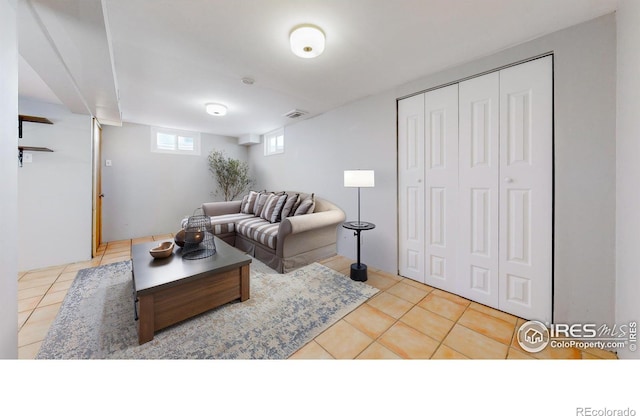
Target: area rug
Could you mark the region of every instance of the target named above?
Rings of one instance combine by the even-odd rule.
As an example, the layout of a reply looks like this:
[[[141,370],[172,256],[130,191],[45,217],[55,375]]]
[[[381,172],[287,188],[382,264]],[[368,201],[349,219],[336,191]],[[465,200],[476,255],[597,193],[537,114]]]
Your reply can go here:
[[[244,302],[238,301],[222,306],[156,333],[153,341],[138,346],[137,323],[134,318],[131,271],[131,261],[121,262],[79,271],[62,304],[57,316],[39,350],[36,359],[285,359],[379,291],[363,282],[356,282],[325,266],[315,263],[286,274],[278,274],[254,258],[251,265],[250,299]]]

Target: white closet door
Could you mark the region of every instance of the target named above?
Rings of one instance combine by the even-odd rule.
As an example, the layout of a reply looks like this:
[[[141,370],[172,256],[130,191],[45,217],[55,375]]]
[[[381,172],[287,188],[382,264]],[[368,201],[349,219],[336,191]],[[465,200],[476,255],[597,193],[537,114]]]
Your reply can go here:
[[[403,276],[425,283],[424,257],[425,249],[425,228],[424,215],[425,205],[424,185],[425,165],[424,108],[424,93],[416,96],[398,101],[398,178],[399,206],[399,273]]]
[[[500,264],[500,290],[499,309],[527,319],[551,322],[552,280],[552,119],[552,57],[546,57],[500,71],[500,226]]]
[[[499,181],[499,74],[495,72],[460,83],[459,132],[459,211],[458,272],[458,293],[467,298],[494,307],[498,306],[498,217]]]
[[[448,291],[455,291],[456,281],[457,202],[458,170],[458,84],[425,93],[425,140],[426,184],[425,190],[426,250],[426,283]]]

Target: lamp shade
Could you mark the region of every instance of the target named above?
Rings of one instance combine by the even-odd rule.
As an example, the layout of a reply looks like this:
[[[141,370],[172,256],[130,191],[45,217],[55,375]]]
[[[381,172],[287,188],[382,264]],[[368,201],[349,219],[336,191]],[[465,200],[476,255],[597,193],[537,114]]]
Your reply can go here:
[[[292,52],[296,55],[303,58],[313,58],[318,56],[323,53],[325,46],[325,34],[318,28],[311,25],[303,25],[294,29],[290,34],[290,44]]]
[[[375,187],[374,170],[345,170],[344,173],[344,187]]]

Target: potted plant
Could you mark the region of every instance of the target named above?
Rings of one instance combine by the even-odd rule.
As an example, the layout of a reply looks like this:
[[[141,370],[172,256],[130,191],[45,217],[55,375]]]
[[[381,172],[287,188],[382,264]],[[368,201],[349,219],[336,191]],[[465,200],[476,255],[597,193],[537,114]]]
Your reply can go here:
[[[218,187],[213,193],[216,195],[222,195],[226,201],[230,201],[251,188],[255,181],[249,174],[249,168],[248,163],[225,156],[224,152],[214,149],[209,153],[208,160],[209,170],[216,180]]]

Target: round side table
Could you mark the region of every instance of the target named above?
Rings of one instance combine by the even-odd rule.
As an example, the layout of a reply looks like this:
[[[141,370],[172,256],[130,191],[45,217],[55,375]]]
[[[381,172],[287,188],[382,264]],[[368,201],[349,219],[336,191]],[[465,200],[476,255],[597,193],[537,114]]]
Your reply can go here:
[[[347,221],[342,224],[343,227],[347,229],[354,230],[357,237],[357,263],[351,264],[350,275],[350,279],[357,281],[365,281],[368,279],[367,274],[367,268],[366,264],[361,263],[361,258],[360,254],[361,250],[361,245],[360,232],[367,230],[375,229],[375,224],[367,222]]]

